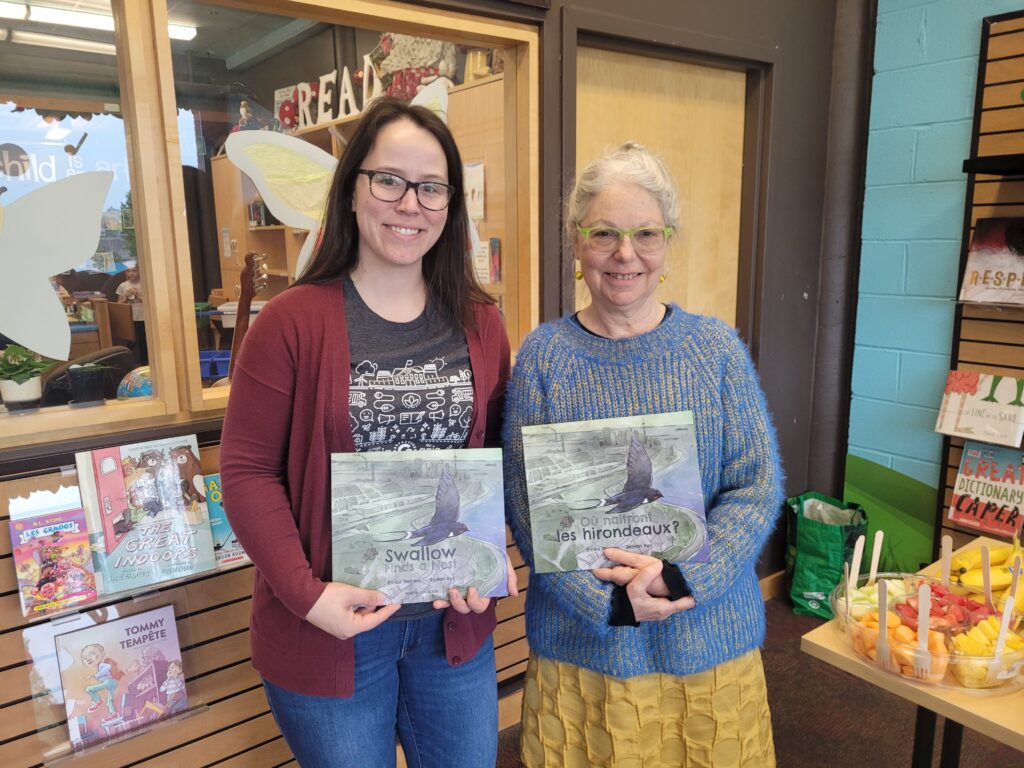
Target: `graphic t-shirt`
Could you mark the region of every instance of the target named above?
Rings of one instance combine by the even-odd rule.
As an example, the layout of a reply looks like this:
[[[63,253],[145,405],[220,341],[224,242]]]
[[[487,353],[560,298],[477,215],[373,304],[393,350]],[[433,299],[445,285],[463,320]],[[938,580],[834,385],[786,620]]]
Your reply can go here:
[[[429,307],[416,319],[407,323],[390,322],[373,313],[362,300],[350,279],[346,277],[344,287],[346,320],[348,328],[351,361],[349,399],[350,423],[357,451],[461,448],[465,446],[473,413],[473,382],[465,334],[437,318]]]
[[[363,301],[347,275],[344,281],[345,313],[350,346],[349,405],[350,425],[357,451],[410,450],[461,448],[466,445],[473,412],[473,384],[467,343],[464,332],[437,318],[429,305],[419,317],[408,323],[391,322],[374,313]],[[390,620],[422,618],[437,613],[429,602],[404,604]]]

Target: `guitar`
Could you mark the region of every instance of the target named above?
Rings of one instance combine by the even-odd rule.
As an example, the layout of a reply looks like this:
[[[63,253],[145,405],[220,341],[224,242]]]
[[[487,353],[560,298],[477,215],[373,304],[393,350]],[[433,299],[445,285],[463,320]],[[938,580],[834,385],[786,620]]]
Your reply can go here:
[[[239,294],[236,321],[231,347],[231,352],[228,375],[229,381],[233,373],[241,344],[249,326],[251,305],[255,295],[266,289],[268,280],[266,269],[265,256],[254,252],[248,252],[244,258],[244,265],[240,273]]]

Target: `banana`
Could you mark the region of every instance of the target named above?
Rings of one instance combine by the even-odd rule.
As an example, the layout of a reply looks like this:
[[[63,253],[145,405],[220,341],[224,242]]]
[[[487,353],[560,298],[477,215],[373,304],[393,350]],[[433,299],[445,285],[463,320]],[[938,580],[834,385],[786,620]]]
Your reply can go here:
[[[951,563],[951,572],[954,576],[957,572],[962,574],[981,567],[982,557],[980,547],[962,553],[953,557]],[[1002,565],[1010,558],[1016,549],[1013,543],[994,547],[989,549],[990,559],[990,566]]]
[[[1014,601],[1014,610],[1019,614],[1024,615],[1024,575],[1018,579],[1016,595]],[[997,607],[1001,612],[1007,599],[1011,598],[1009,585],[1006,589],[995,601]],[[1020,555],[1015,554],[1014,559]],[[1022,562],[1024,562],[1024,556],[1022,556]],[[1010,567],[1013,563],[1007,563]]]
[[[991,587],[993,591],[1006,589],[1010,586],[1013,575],[1009,566],[994,566],[989,568]],[[976,568],[961,574],[958,579],[958,584],[975,589],[983,589],[984,583],[984,574],[982,568]]]

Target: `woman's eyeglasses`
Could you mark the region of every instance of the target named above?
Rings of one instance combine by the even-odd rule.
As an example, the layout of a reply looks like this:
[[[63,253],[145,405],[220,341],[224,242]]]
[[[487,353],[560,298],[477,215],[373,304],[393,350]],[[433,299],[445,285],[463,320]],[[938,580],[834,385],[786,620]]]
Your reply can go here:
[[[608,226],[585,227],[577,226],[577,230],[585,239],[588,245],[597,254],[609,254],[615,252],[620,246],[625,237],[629,238],[633,248],[638,254],[653,254],[662,250],[674,231],[672,227],[644,227],[628,230],[624,230]]]
[[[397,202],[412,188],[420,205],[427,210],[436,211],[444,210],[448,205],[455,190],[453,186],[441,182],[429,181],[412,182],[398,175],[388,172],[361,169],[356,173],[368,176],[370,193],[378,200],[386,202]]]

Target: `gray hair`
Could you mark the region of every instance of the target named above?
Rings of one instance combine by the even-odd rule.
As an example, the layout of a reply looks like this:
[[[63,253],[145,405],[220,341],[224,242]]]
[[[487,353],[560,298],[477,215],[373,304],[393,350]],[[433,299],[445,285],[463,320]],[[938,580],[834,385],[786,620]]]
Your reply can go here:
[[[565,223],[570,239],[577,235],[576,227],[580,225],[593,199],[613,183],[635,184],[653,196],[658,203],[666,226],[679,230],[678,189],[669,169],[661,158],[638,142],[628,141],[619,147],[588,163],[579,174],[578,179],[567,197]]]

